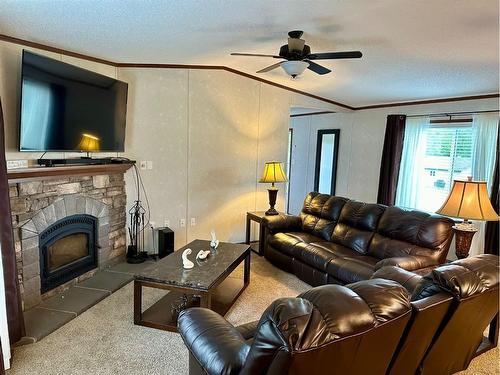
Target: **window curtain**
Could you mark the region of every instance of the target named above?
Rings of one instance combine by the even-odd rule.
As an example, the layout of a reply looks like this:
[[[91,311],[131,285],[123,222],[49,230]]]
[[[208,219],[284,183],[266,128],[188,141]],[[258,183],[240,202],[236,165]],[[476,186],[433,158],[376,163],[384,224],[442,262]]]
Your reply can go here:
[[[16,266],[16,262],[13,238],[10,203],[9,190],[6,167],[4,133],[4,125],[2,108],[0,100],[0,244],[2,260],[5,292],[7,319],[10,343],[15,343],[25,334],[24,327],[24,319],[21,305],[21,301]],[[2,345],[8,345],[9,343],[3,342]]]
[[[387,119],[381,165],[379,179],[379,186],[378,190],[377,203],[388,205],[395,205],[396,191],[401,161],[405,131],[406,115],[388,115]]]
[[[488,222],[486,225],[485,241],[484,248],[484,253],[488,253],[492,254],[499,255],[499,238],[500,234],[499,227],[499,222],[497,221],[495,222]],[[494,171],[494,176],[492,180],[492,187],[490,197],[491,202],[496,212],[499,213],[500,211],[499,196],[499,170],[500,166],[499,161],[500,131],[497,138],[496,161]]]
[[[406,126],[399,177],[397,185],[395,204],[402,207],[413,208],[418,207],[418,199],[420,195],[418,179],[419,177],[419,171],[423,168],[422,165],[425,153],[426,137],[426,130],[429,125],[429,117],[416,117],[414,118],[408,118],[406,122]]]
[[[492,189],[494,182],[495,163],[497,158],[498,152],[497,145],[498,139],[499,117],[497,113],[483,113],[474,115],[472,124],[474,141],[473,146],[472,175],[474,180],[486,181],[488,190],[493,198],[494,189]],[[479,229],[479,231],[474,237],[473,243],[471,247],[471,255],[483,252],[498,252],[498,234],[496,238],[496,245],[493,243],[486,244],[486,228],[488,224],[485,222],[475,222]],[[498,204],[498,182],[496,183],[497,199]],[[495,207],[495,200],[491,202]],[[498,228],[498,221],[495,226]],[[498,213],[498,205],[496,208]],[[498,171],[496,173],[498,177]]]

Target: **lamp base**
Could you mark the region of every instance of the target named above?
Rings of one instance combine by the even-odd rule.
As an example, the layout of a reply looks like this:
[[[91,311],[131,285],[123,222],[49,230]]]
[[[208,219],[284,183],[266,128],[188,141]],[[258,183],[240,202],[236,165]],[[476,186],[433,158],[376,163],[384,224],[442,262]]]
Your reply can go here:
[[[472,226],[467,222],[463,224],[469,224],[465,231],[460,224],[453,227],[455,234],[455,253],[458,259],[463,259],[468,257],[473,237],[478,230],[477,228]]]
[[[278,215],[279,213],[274,207],[276,203],[278,190],[278,189],[273,187],[268,189],[269,197],[269,202],[270,208],[264,213],[269,216],[275,215]]]
[[[265,215],[270,216],[275,215],[279,215],[279,212],[273,208],[268,209],[265,213]]]

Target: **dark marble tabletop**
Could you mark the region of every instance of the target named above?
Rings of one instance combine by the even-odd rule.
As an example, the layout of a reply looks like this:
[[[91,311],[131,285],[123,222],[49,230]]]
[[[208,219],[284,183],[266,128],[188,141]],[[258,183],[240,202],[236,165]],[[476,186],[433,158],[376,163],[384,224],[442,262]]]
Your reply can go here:
[[[232,265],[239,259],[243,259],[245,253],[249,252],[250,246],[245,244],[220,243],[218,247],[215,251],[210,249],[210,241],[202,240],[195,240],[164,258],[152,264],[140,272],[135,274],[135,278],[139,280],[156,282],[171,285],[200,289],[210,289],[226,271]],[[182,265],[182,253],[186,248],[191,248],[192,252],[188,257],[194,264],[194,268],[190,269],[184,269]],[[196,260],[196,254],[201,250],[211,250],[211,252],[205,260]]]

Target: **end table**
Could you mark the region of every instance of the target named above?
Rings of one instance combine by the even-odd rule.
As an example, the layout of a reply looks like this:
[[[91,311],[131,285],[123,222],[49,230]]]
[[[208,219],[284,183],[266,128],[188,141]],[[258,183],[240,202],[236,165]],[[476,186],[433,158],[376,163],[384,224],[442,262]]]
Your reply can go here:
[[[246,239],[245,243],[250,245],[251,233],[251,221],[255,221],[255,222],[259,223],[259,247],[257,252],[253,248],[251,249],[261,257],[264,253],[265,231],[264,225],[263,227],[262,223],[262,219],[266,216],[264,211],[251,211],[246,213]]]

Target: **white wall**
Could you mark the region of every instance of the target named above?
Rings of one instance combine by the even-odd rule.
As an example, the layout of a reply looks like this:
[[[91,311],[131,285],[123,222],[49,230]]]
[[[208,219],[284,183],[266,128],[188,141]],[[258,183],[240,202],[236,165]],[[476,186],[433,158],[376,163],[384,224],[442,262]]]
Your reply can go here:
[[[125,68],[119,70],[119,78],[129,83],[129,99],[126,144],[126,155],[132,159],[153,161],[153,170],[141,171],[148,193],[152,209],[152,221],[161,226],[167,219],[176,234],[176,248],[196,238],[209,238],[210,230],[214,228],[221,240],[240,242],[245,238],[245,211],[262,210],[268,208],[267,185],[257,183],[266,161],[275,160],[286,162],[289,110],[292,105],[322,106],[336,111],[336,107],[228,72],[215,70],[154,69]],[[284,196],[285,186],[281,185],[277,208],[283,211],[285,202]],[[127,180],[128,192],[133,190],[133,176],[129,174]],[[180,219],[186,219],[186,228],[180,228]],[[196,219],[196,226],[190,226],[190,218]],[[133,195],[129,193],[129,205],[133,204]]]

